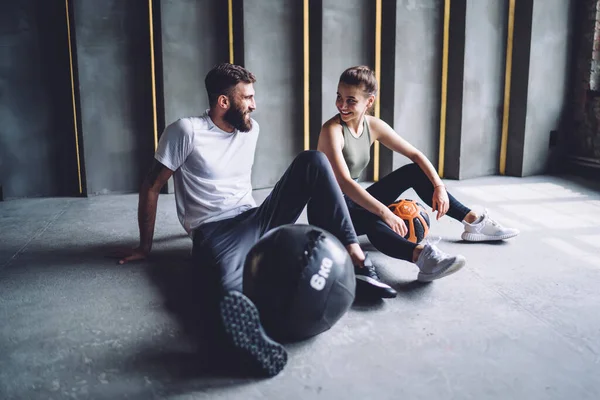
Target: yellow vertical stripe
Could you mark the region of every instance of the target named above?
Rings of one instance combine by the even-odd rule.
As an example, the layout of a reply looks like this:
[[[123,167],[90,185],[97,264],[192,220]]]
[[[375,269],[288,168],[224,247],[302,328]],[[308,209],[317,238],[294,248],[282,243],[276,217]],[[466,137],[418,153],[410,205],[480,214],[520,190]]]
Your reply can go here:
[[[510,0],[509,5],[508,23],[506,59],[505,79],[504,98],[504,105],[502,125],[502,133],[500,151],[500,160],[499,171],[501,175],[505,175],[506,169],[507,150],[508,140],[509,117],[510,93],[512,66],[514,23],[515,5],[515,0]]]
[[[81,164],[79,146],[78,135],[77,112],[76,105],[75,88],[72,51],[71,34],[70,24],[69,5],[68,0],[65,0],[66,14],[67,27],[68,43],[69,57],[72,101],[73,112],[74,120],[73,118],[74,126],[75,138],[76,156],[78,176],[78,183],[79,193],[83,194],[82,183]]]
[[[234,55],[233,28],[233,7],[232,0],[228,0],[228,27],[229,49],[229,61],[232,65],[234,62]]]
[[[309,125],[310,121],[309,114],[309,0],[303,0],[303,42],[304,64],[304,150],[310,150],[310,129]]]
[[[148,0],[149,12],[149,19],[150,41],[151,68],[152,101],[153,119],[154,145],[155,151],[158,145],[158,136],[157,117],[156,94],[156,86],[155,63],[154,43],[153,20],[153,13],[152,0]]]
[[[440,121],[439,157],[438,164],[438,173],[442,178],[444,175],[445,151],[446,128],[447,108],[447,93],[448,71],[449,38],[450,16],[450,6],[451,0],[445,0],[444,19],[443,38],[442,61],[442,73],[441,98]]]
[[[375,73],[376,79],[381,87],[381,47],[382,13],[382,0],[376,0],[375,31]],[[379,143],[377,140],[374,144],[374,158],[373,181],[379,181],[380,148]],[[381,88],[377,91],[374,110],[375,117],[380,118],[380,98]]]

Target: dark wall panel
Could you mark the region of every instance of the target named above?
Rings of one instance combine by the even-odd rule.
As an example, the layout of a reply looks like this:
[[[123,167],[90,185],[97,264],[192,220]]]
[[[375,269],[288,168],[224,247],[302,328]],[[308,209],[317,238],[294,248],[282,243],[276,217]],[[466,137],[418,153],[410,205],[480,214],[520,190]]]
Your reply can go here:
[[[161,0],[160,12],[162,36],[162,66],[163,70],[165,122],[169,124],[181,117],[202,114],[209,106],[204,83],[204,79],[209,70],[217,63],[229,61],[228,44],[228,31],[227,2],[220,0],[207,0],[203,1],[189,0]]]
[[[442,53],[444,0],[433,0],[417,2],[404,0],[399,0],[396,12],[396,33],[395,108],[393,126],[396,131],[425,154],[436,167],[438,163],[440,99],[441,87],[441,67]],[[394,169],[412,161],[399,154],[394,154]]]
[[[282,0],[277,2],[263,2],[245,1],[243,13],[244,39],[244,65],[257,76],[257,81],[255,85],[257,110],[253,115],[261,127],[252,177],[254,188],[273,186],[285,171],[295,156],[303,150],[303,35],[302,2],[295,0]]]
[[[552,157],[553,170],[569,170],[585,176],[599,176],[600,160],[600,98],[597,91],[599,82],[597,74],[600,70],[599,53],[594,54],[590,49],[594,49],[594,34],[597,24],[597,0],[582,0],[574,2],[571,17],[570,26],[574,28],[571,33],[572,37],[572,52],[570,59],[571,72],[567,105],[569,109],[570,119],[553,144]]]
[[[514,28],[513,33],[515,40],[513,40],[511,69],[509,117],[508,122],[506,167],[505,171],[506,175],[521,176],[523,167],[525,132],[525,127],[527,116],[527,103],[530,65],[531,35],[533,8],[534,0],[523,0],[516,3],[514,14]]]
[[[3,188],[5,198],[70,195],[78,194],[75,143],[68,56],[66,15],[64,2],[41,2],[33,0],[0,1],[0,184]]]
[[[463,109],[463,92],[464,70],[465,48],[465,31],[467,0],[453,0],[450,4],[450,13],[448,35],[448,46],[447,85],[445,125],[444,169],[442,177],[458,179],[460,174],[461,144]]]
[[[395,0],[382,1],[381,51],[381,73],[379,85],[380,85],[380,118],[385,121],[393,127],[395,118],[396,79],[401,77],[396,77],[396,55],[397,5]],[[393,169],[394,155],[395,153],[383,146],[380,146],[379,171],[379,176],[382,177],[390,173]]]
[[[75,32],[77,39],[77,50],[82,127],[84,141],[86,174],[89,193],[138,192],[141,181],[151,162],[154,148],[152,111],[149,17],[148,2],[143,0],[130,0],[126,1],[112,0],[101,1],[91,0],[79,0],[74,3]]]
[[[309,0],[309,125],[310,149],[316,149],[318,144],[319,135],[323,117],[322,102],[322,76],[321,72],[323,67],[323,0]]]

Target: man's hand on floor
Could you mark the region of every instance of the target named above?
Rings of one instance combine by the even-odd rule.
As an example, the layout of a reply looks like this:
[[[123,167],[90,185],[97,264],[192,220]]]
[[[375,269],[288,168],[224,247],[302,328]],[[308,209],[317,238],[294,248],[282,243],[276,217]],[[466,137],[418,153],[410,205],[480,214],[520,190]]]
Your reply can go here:
[[[147,258],[149,252],[144,250],[140,246],[132,249],[125,248],[117,250],[114,254],[114,258],[119,258],[119,264],[124,264],[128,262],[134,261],[143,260]]]

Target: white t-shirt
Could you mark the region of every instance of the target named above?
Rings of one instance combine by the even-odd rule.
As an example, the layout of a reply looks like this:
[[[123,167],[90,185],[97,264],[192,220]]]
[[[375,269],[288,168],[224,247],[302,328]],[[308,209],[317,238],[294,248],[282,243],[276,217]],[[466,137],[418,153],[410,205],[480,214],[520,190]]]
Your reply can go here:
[[[232,133],[225,132],[216,126],[208,115],[208,109],[201,117],[181,118],[166,127],[160,139],[154,158],[173,171],[176,204],[178,217],[185,230],[189,233],[202,224],[235,216],[255,206],[256,202],[252,196],[251,173],[259,130],[259,124],[252,119],[253,127],[250,132],[240,132],[236,130]]]

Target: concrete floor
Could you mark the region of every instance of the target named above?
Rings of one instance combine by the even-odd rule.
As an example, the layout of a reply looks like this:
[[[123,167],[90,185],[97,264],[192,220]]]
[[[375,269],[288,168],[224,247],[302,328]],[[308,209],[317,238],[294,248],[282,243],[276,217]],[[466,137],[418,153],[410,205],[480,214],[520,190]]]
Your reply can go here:
[[[372,252],[384,278],[399,290],[398,298],[373,304],[357,303],[332,330],[306,342],[290,346],[290,362],[281,375],[271,379],[246,378],[217,367],[218,356],[203,350],[195,316],[196,287],[188,266],[190,243],[177,222],[172,194],[160,197],[155,248],[151,260],[119,267],[107,254],[116,247],[134,245],[138,237],[136,218],[137,196],[131,195],[97,197],[86,199],[29,199],[0,202],[0,399],[210,399],[479,399],[600,399],[600,251],[600,185],[558,177],[507,178],[491,177],[460,182],[447,182],[452,193],[478,211],[485,205],[500,222],[522,229],[520,237],[505,242],[472,244],[460,242],[461,224],[447,218],[432,223],[431,237],[440,236],[439,246],[447,252],[465,254],[469,264],[459,273],[431,284],[416,284],[416,266]],[[265,191],[259,191],[256,200],[264,199]]]

